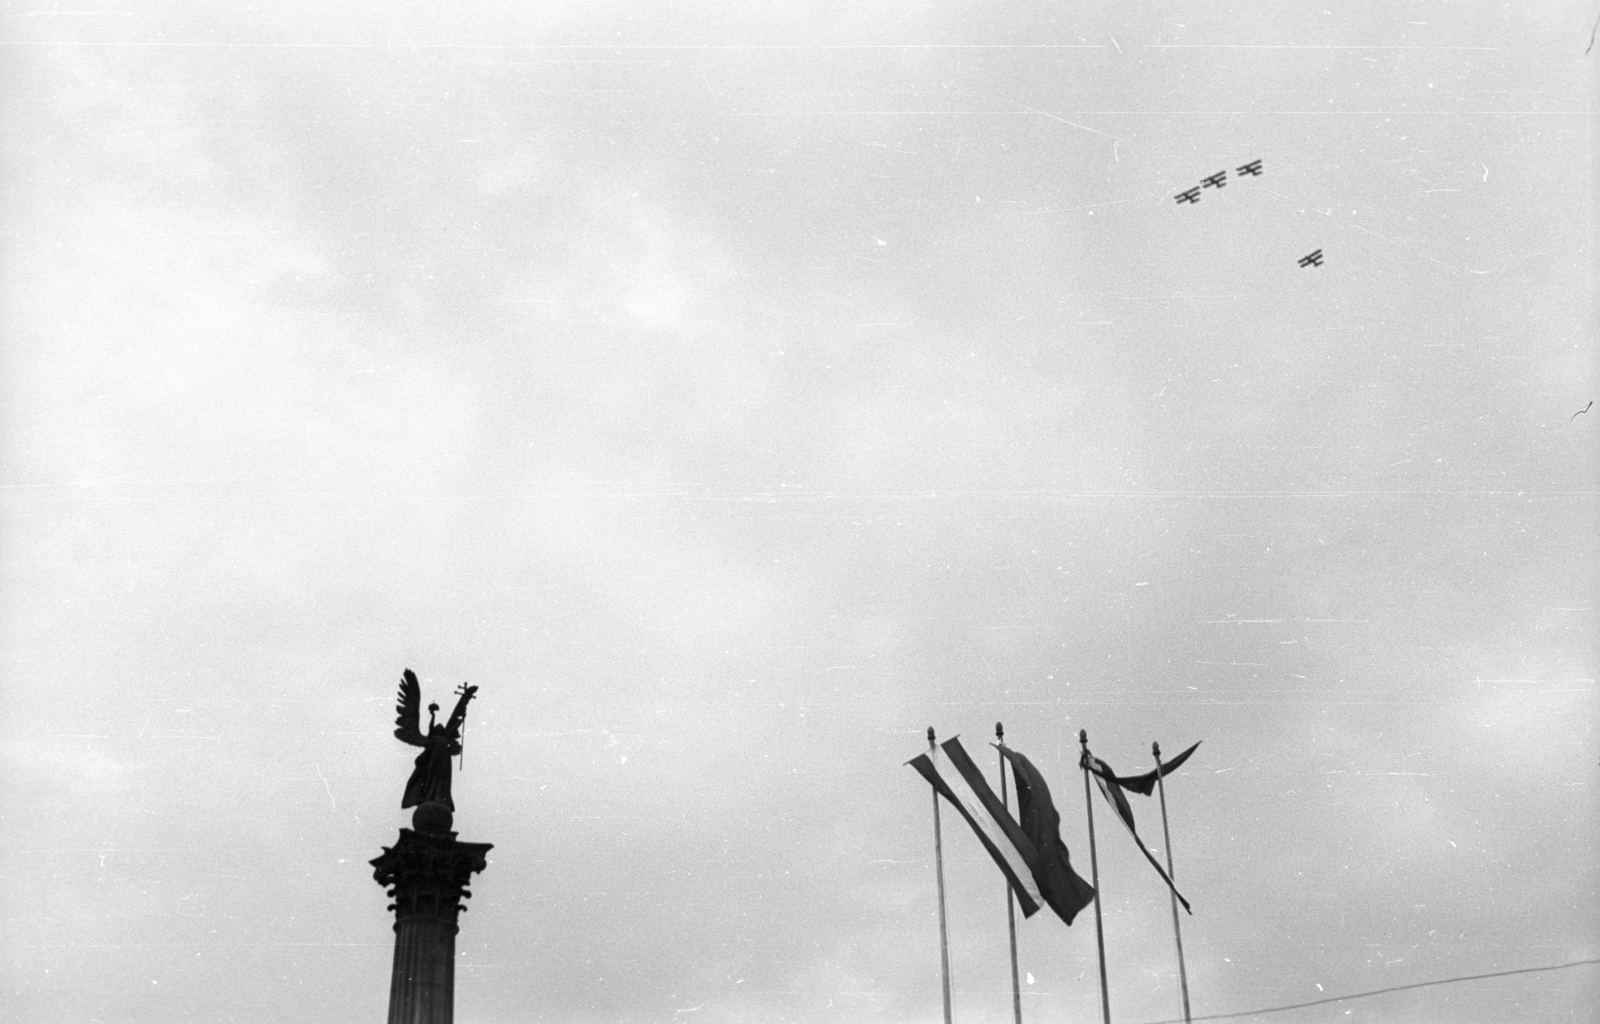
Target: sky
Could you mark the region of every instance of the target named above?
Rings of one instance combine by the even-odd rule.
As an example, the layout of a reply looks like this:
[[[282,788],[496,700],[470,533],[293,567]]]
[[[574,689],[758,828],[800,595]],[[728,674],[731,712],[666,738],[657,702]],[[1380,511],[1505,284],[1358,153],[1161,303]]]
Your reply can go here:
[[[460,838],[494,844],[457,937],[456,1019],[464,1024],[933,1024],[942,1014],[931,795],[910,767],[931,725],[995,774],[994,725],[1049,778],[1075,866],[1091,872],[1077,734],[1119,772],[1204,741],[1166,788],[1193,1013],[1230,1014],[1422,982],[1600,959],[1596,626],[1600,417],[1595,353],[1592,4],[1417,1],[1309,4],[922,2],[186,3],[0,3],[0,772],[0,1017],[21,1022],[372,1022],[386,1013],[394,923],[368,863],[411,822],[399,804],[415,751],[392,737],[395,686],[408,666],[446,709],[462,681],[477,685],[454,789]],[[1111,1013],[1136,1024],[1182,1016],[1169,905],[1162,883],[1099,801],[1094,812]],[[1404,991],[1248,1019],[1373,1022],[1584,1022],[1600,997],[1592,964]],[[942,820],[955,1020],[1012,1019],[1003,878],[948,807]],[[1094,914],[1068,927],[1045,913],[1017,925],[1025,1020],[1099,1020]],[[1141,835],[1162,855],[1158,804],[1134,796]]]

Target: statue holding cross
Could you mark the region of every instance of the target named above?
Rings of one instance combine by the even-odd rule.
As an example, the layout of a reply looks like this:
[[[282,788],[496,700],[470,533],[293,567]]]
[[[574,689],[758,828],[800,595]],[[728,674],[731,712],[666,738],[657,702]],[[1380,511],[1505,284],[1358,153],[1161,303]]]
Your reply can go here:
[[[462,752],[462,736],[467,706],[479,687],[464,684],[456,690],[459,699],[448,721],[441,725],[434,720],[440,705],[430,703],[428,731],[425,735],[420,728],[420,685],[414,673],[408,668],[403,674],[398,696],[395,736],[406,743],[423,748],[405,788],[402,808],[418,807],[415,820],[419,827],[441,827],[448,830],[454,806],[451,794],[451,757]]]

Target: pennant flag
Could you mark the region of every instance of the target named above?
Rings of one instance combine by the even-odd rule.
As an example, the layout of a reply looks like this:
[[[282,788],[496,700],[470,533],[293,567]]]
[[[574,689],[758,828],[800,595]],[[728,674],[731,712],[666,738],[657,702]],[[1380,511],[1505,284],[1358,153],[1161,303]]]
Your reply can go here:
[[[1187,912],[1192,914],[1192,910],[1184,896],[1179,892],[1159,863],[1148,850],[1136,832],[1133,814],[1114,772],[1105,762],[1093,755],[1089,755],[1089,767],[1101,792],[1112,806],[1139,848]]]
[[[1113,780],[1124,789],[1148,796],[1153,794],[1159,776],[1163,777],[1181,766],[1203,741],[1198,742],[1182,752],[1170,761],[1161,764],[1160,768],[1137,776],[1117,777]]]
[[[995,744],[1003,757],[1010,762],[1018,798],[1020,825],[1039,854],[1039,864],[1034,876],[1038,888],[1045,901],[1066,924],[1070,925],[1075,915],[1095,898],[1095,889],[1072,869],[1067,848],[1059,837],[1059,818],[1042,774],[1025,756],[1001,744]]]
[[[1035,880],[1039,856],[1033,844],[1005,808],[959,742],[958,736],[908,761],[966,820],[1007,879],[1026,917],[1031,917],[1044,901]]]

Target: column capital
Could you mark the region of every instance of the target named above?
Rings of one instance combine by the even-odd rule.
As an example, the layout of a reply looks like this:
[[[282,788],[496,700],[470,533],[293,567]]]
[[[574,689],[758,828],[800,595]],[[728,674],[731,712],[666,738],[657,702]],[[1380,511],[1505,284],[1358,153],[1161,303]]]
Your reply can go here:
[[[394,901],[389,907],[396,915],[396,931],[402,921],[415,917],[426,917],[441,921],[453,935],[458,930],[457,917],[465,908],[461,901],[472,896],[467,887],[473,874],[486,869],[486,855],[493,844],[459,842],[454,832],[428,833],[402,828],[397,843],[369,862],[374,866],[374,878]]]

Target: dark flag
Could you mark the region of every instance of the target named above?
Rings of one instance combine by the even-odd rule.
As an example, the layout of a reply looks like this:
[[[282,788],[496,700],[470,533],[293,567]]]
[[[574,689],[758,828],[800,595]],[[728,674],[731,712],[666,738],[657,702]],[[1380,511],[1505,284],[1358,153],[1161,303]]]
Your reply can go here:
[[[1088,758],[1090,771],[1105,798],[1111,805],[1141,851],[1188,913],[1192,911],[1185,897],[1178,891],[1165,871],[1145,846],[1136,831],[1133,814],[1119,781],[1113,770],[1102,760],[1091,754]],[[1155,777],[1152,772],[1151,777],[1153,783]]]
[[[1125,790],[1133,791],[1141,795],[1150,796],[1154,791],[1159,773],[1161,777],[1172,772],[1184,763],[1203,741],[1198,742],[1179,754],[1172,760],[1161,764],[1160,768],[1137,776],[1118,777],[1114,780]]]
[[[1026,917],[1031,917],[1044,901],[1035,880],[1038,874],[1039,856],[1032,842],[1005,808],[959,742],[954,737],[907,762],[917,771],[961,814],[1007,879]]]
[[[1011,765],[1018,797],[1020,824],[1040,856],[1034,877],[1043,899],[1068,926],[1079,912],[1095,898],[1095,889],[1072,869],[1067,848],[1059,837],[1059,818],[1042,773],[1023,755],[1001,744],[995,746]]]

